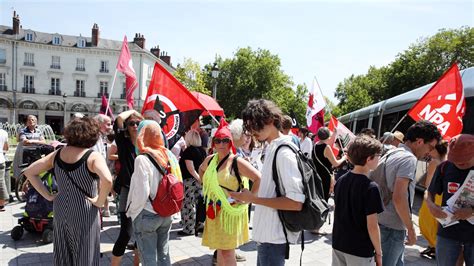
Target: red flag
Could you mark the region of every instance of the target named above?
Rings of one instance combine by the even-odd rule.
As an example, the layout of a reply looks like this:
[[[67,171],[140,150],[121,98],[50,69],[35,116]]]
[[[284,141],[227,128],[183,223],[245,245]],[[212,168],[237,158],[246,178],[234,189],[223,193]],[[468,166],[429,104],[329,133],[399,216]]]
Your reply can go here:
[[[121,51],[117,65],[116,69],[126,76],[126,98],[129,109],[133,109],[133,92],[138,86],[136,75],[133,66],[132,59],[128,45],[127,39],[125,35],[124,38]]]
[[[312,85],[312,89],[310,92],[308,100],[306,116],[308,129],[314,134],[317,134],[318,129],[324,125],[324,109],[327,104],[326,103],[322,94],[318,83],[314,77]]]
[[[158,111],[162,120],[161,125],[165,133],[169,143],[170,149],[176,143],[199,117],[205,109],[199,101],[171,74],[162,66],[158,63],[155,63],[154,69],[143,108],[142,113],[149,109],[154,109]]]
[[[325,113],[324,109],[321,109],[319,112],[312,116],[312,120],[311,124],[308,128],[313,134],[317,136],[318,129],[321,127],[324,127],[324,113]]]
[[[416,122],[423,119],[428,120],[436,125],[445,139],[454,137],[462,132],[463,124],[462,118],[463,118],[465,111],[465,103],[463,86],[457,63],[455,63],[442,76],[426,93],[409,111],[408,113]]]
[[[106,98],[105,95],[102,95],[102,100],[100,109],[99,114],[105,114],[107,109],[107,113],[106,115],[110,117],[113,122],[115,120],[114,117],[114,116]]]

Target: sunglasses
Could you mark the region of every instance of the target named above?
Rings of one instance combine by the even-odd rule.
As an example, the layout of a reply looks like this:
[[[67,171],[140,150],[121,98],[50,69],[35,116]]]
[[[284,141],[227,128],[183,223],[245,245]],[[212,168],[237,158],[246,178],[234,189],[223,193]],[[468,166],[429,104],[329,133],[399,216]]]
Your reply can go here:
[[[131,121],[126,124],[131,127],[134,126],[138,126],[140,123],[140,121]]]
[[[223,143],[224,144],[228,144],[230,143],[230,139],[228,138],[220,139],[216,138],[214,139],[213,140],[214,144],[219,144]]]

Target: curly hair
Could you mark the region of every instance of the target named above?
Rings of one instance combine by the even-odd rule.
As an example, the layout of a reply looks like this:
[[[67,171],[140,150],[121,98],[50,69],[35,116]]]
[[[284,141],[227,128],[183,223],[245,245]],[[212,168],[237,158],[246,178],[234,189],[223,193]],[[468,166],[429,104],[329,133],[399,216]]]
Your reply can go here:
[[[265,125],[272,124],[279,130],[283,129],[282,128],[282,120],[283,114],[279,107],[273,102],[268,100],[262,99],[256,100],[250,100],[245,108],[242,112],[242,118],[244,122],[245,129],[250,132],[259,131],[263,129]]]
[[[405,140],[407,140],[411,142],[415,142],[419,138],[423,139],[425,143],[435,140],[438,142],[441,140],[441,134],[436,126],[432,123],[426,120],[420,120],[408,128],[408,129],[405,135]]]
[[[382,144],[377,140],[369,136],[365,135],[360,135],[355,138],[353,142],[349,145],[347,154],[349,158],[350,162],[356,165],[364,166],[366,163],[368,158],[373,157],[376,155],[381,153],[383,148]]]
[[[81,118],[76,118],[70,121],[67,125],[64,130],[64,137],[68,145],[77,147],[86,148],[90,148],[94,146],[97,142],[99,138],[100,134],[100,127],[98,121],[95,119],[87,117]]]

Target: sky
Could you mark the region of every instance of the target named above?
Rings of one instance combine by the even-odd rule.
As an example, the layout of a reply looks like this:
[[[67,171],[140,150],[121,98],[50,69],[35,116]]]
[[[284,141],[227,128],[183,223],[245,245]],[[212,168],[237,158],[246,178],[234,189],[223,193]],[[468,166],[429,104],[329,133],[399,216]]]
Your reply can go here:
[[[130,42],[137,32],[145,36],[147,50],[157,45],[170,55],[174,67],[189,57],[203,66],[214,61],[216,55],[226,58],[232,58],[238,48],[246,47],[267,49],[281,59],[282,70],[291,77],[294,85],[306,83],[311,88],[313,77],[317,78],[324,95],[335,102],[334,93],[338,84],[351,75],[365,74],[370,66],[381,67],[394,61],[397,55],[419,40],[436,34],[439,29],[454,29],[463,26],[474,27],[474,0],[451,1],[414,0],[410,1],[344,1],[340,0],[332,1],[253,1],[241,0],[201,1],[105,0],[28,0],[0,0],[0,24],[11,26],[13,10],[19,12],[22,28],[44,32],[91,37],[91,29],[94,22],[99,25],[101,38],[121,40],[126,34]]]

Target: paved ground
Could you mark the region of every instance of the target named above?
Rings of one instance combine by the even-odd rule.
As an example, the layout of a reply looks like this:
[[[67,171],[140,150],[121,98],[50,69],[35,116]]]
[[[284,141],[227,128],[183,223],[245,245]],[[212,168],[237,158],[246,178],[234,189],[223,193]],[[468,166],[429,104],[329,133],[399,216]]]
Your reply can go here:
[[[10,236],[11,229],[17,224],[17,220],[22,214],[24,204],[14,203],[6,206],[6,211],[0,213],[0,265],[52,265],[52,252],[53,248],[52,244],[43,245],[40,235],[25,233],[20,241],[13,241]],[[212,251],[201,245],[201,239],[193,236],[183,237],[179,237],[176,233],[179,229],[177,219],[173,224],[170,240],[170,252],[173,265],[212,265]],[[316,236],[306,232],[305,237],[305,249],[303,255],[303,265],[331,265],[331,235],[321,236]],[[101,235],[101,251],[104,255],[101,261],[101,265],[110,265],[111,250],[118,234],[119,226],[115,215],[109,218],[105,218],[104,224],[104,228]],[[416,245],[406,249],[406,255],[405,259],[408,265],[435,265],[434,261],[419,257],[419,251],[426,247],[426,242],[420,235]],[[239,252],[247,257],[247,262],[237,264],[241,265],[256,265],[256,246],[254,242],[250,242],[240,248]],[[301,250],[300,245],[291,246],[290,259],[286,265],[299,265],[299,258]],[[132,265],[132,259],[131,252],[127,251],[122,265]],[[331,232],[331,226],[327,222],[323,229],[323,231]],[[418,210],[421,198],[418,194],[416,201],[417,206],[413,209]],[[416,224],[419,218],[414,217]]]

